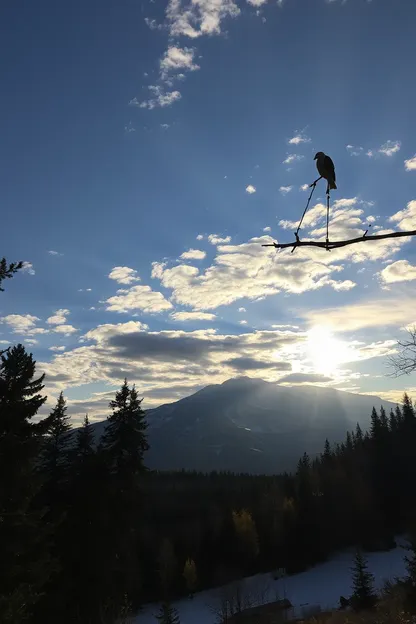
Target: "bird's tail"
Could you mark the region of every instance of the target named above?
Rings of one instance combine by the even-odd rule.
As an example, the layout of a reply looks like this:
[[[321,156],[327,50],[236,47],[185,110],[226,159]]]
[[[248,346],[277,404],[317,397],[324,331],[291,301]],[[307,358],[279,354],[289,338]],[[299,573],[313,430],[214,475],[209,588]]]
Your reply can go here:
[[[331,181],[330,184],[330,189],[335,190],[337,189],[336,183],[333,181]]]

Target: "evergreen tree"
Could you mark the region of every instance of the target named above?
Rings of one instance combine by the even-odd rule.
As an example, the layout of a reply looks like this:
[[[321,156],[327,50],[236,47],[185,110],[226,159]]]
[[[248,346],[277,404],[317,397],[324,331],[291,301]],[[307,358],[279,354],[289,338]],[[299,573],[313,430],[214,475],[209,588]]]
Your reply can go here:
[[[4,291],[2,284],[3,280],[10,278],[20,269],[24,266],[22,262],[14,263],[7,263],[6,258],[3,257],[0,261],[0,291]]]
[[[402,405],[402,410],[403,420],[405,424],[411,422],[415,421],[415,414],[412,401],[409,397],[406,392],[405,392],[403,396]]]
[[[92,426],[89,421],[88,414],[84,418],[83,425],[77,430],[75,450],[73,456],[73,466],[75,469],[77,475],[82,478],[87,471],[88,473],[89,465],[95,454],[94,445],[94,436]]]
[[[106,583],[109,582],[107,571],[108,559],[107,541],[110,535],[109,526],[111,519],[108,508],[107,475],[105,468],[105,458],[96,451],[92,427],[86,414],[82,426],[76,431],[74,447],[70,455],[71,461],[70,505],[64,523],[67,540],[62,549],[63,573],[59,584],[64,593],[61,602],[66,605],[65,610],[68,621],[78,621],[90,624],[102,624],[102,614],[108,611],[109,604],[108,600],[109,596]],[[126,596],[119,596],[118,612],[126,609]],[[113,513],[118,513],[114,508]]]
[[[159,613],[156,616],[156,620],[161,624],[180,624],[179,616],[175,608],[169,603],[164,602],[161,606]]]
[[[29,619],[51,573],[45,524],[42,512],[35,510],[34,503],[40,484],[36,468],[41,445],[41,434],[45,427],[45,421],[30,422],[47,398],[42,395],[44,376],[34,379],[35,363],[31,354],[27,354],[20,343],[1,356],[0,367],[0,551],[1,555],[0,576],[0,622],[19,623]]]
[[[47,477],[48,491],[51,496],[56,495],[57,491],[61,489],[68,466],[68,449],[70,441],[68,434],[71,428],[70,419],[66,413],[67,409],[66,403],[62,391],[58,398],[56,405],[45,422],[47,426],[43,455],[43,469]]]
[[[362,430],[358,422],[357,423],[355,433],[355,437],[356,443],[357,445],[361,445],[363,441],[363,437]]]
[[[379,416],[376,410],[373,406],[371,416],[370,435],[373,440],[377,442],[380,437],[381,433],[381,424]]]
[[[380,423],[382,431],[384,435],[388,433],[389,427],[389,421],[387,417],[386,412],[383,406],[381,406],[380,409]]]
[[[139,530],[140,528],[138,511],[142,500],[142,478],[145,474],[144,454],[148,449],[145,414],[141,407],[141,403],[134,386],[131,390],[125,380],[121,390],[116,393],[115,400],[110,402],[112,413],[107,420],[107,425],[101,443],[99,454],[103,459],[107,475],[108,485],[107,502],[110,512],[107,516],[108,542],[106,549],[108,560],[108,576],[105,585],[108,596],[116,607],[125,595],[137,599],[138,588],[141,582],[137,556]]]
[[[392,408],[390,411],[389,418],[389,429],[391,433],[396,433],[397,431],[398,425],[396,415]]]
[[[324,446],[324,453],[322,454],[322,458],[324,462],[330,462],[332,457],[332,453],[330,444],[328,438],[326,438]]]
[[[175,555],[173,544],[169,539],[165,538],[162,542],[159,554],[159,571],[162,593],[165,598],[168,598],[174,578],[177,566],[177,561]]]
[[[353,574],[352,578],[353,582],[353,594],[351,598],[352,604],[356,610],[365,609],[374,606],[376,599],[374,588],[374,577],[368,570],[368,565],[364,556],[361,551],[357,550],[354,561],[354,566],[352,570]]]
[[[112,415],[107,418],[107,425],[102,440],[102,446],[107,456],[111,472],[119,481],[130,480],[135,480],[137,476],[145,471],[143,460],[144,454],[149,448],[146,436],[147,425],[144,412],[141,407],[141,402],[134,387],[130,390],[126,379],[121,389],[116,394],[115,400],[109,403],[113,411]]]

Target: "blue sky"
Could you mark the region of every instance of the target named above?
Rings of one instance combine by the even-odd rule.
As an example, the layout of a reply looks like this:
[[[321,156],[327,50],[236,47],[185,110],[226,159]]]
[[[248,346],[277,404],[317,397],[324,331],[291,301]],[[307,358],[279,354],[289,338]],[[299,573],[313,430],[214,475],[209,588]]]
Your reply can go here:
[[[41,370],[46,371],[50,403],[63,388],[78,416],[88,409],[93,417],[104,413],[109,395],[125,376],[138,385],[148,407],[189,394],[196,389],[242,373],[291,384],[295,379],[396,398],[403,390],[416,388],[416,378],[387,378],[386,360],[406,325],[415,322],[416,255],[412,241],[404,239],[362,244],[336,251],[299,249],[293,254],[262,248],[262,242],[289,242],[309,194],[301,188],[315,179],[314,152],[326,151],[335,161],[338,189],[332,193],[330,234],[334,240],[361,233],[370,222],[374,231],[416,229],[416,155],[414,53],[416,6],[413,1],[373,0],[207,0],[156,2],[74,2],[65,5],[45,0],[41,3],[8,3],[0,27],[2,97],[0,101],[1,152],[0,187],[4,230],[1,255],[26,261],[25,270],[9,282],[0,300],[0,344],[22,341],[32,349]],[[301,236],[318,239],[324,236],[324,183],[317,187]]]

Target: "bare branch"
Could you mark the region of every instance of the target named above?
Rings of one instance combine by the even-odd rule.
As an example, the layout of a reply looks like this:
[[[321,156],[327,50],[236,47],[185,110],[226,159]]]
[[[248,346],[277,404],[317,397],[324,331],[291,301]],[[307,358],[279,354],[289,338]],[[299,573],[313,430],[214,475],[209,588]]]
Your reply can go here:
[[[392,376],[398,377],[404,375],[408,375],[416,370],[416,327],[408,329],[409,340],[403,341],[398,341],[398,346],[400,350],[398,355],[389,357],[388,361],[393,370]]]
[[[329,250],[343,247],[349,245],[362,242],[381,240],[390,238],[394,238],[416,236],[416,230],[411,231],[395,232],[367,236],[368,229],[363,235],[363,236],[343,241],[301,241],[296,233],[295,234],[296,241],[289,243],[277,243],[275,242],[261,245],[264,247],[273,247],[277,249],[282,249],[292,247],[292,252],[296,247],[311,246]]]

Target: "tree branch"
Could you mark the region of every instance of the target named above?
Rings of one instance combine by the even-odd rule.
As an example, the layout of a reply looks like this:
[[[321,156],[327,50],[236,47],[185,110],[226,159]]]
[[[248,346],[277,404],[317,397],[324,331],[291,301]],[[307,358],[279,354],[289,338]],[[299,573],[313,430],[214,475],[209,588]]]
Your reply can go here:
[[[388,238],[392,238],[416,236],[416,230],[400,232],[393,232],[385,234],[380,234],[367,236],[368,229],[363,235],[363,236],[343,241],[301,241],[296,233],[295,234],[296,241],[289,243],[277,243],[275,242],[261,245],[264,247],[273,247],[277,249],[282,249],[292,247],[292,253],[296,247],[309,246],[317,247],[329,250],[339,248],[356,243],[363,242],[387,239]]]

